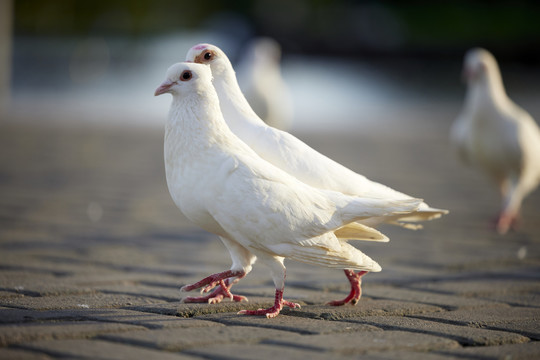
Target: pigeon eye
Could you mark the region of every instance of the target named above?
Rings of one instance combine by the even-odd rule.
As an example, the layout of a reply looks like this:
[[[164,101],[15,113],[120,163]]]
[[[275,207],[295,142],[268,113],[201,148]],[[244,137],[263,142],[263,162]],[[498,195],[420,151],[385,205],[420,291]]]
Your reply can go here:
[[[206,61],[207,59],[207,61],[211,59],[213,56],[214,55],[210,52],[205,52],[203,56]]]
[[[187,70],[181,73],[180,80],[183,81],[187,81],[191,79],[192,78],[192,74],[191,71]]]

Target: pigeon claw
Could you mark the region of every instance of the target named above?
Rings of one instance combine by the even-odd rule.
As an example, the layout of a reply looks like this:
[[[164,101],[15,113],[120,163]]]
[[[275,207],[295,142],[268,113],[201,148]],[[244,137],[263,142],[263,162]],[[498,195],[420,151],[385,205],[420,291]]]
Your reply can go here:
[[[301,305],[297,303],[286,301],[288,300],[283,300],[282,302],[284,306],[287,306],[291,308],[296,308],[301,309]]]
[[[215,304],[220,303],[223,299],[224,297],[222,295],[218,295],[214,297],[208,299],[207,303],[210,304]]]
[[[509,230],[516,230],[519,228],[519,224],[520,220],[518,215],[515,215],[507,213],[503,213],[501,214],[500,214],[496,221],[496,229],[498,233],[502,235],[506,234]]]
[[[363,271],[356,273],[352,270],[346,269],[344,271],[351,285],[351,289],[349,295],[345,299],[341,300],[330,301],[325,305],[336,306],[341,306],[349,303],[354,306],[356,305],[361,297],[362,293],[361,284],[362,278],[368,271]]]
[[[220,282],[221,281],[214,281],[205,287],[201,289],[200,293],[203,294],[203,293],[207,293],[214,289]]]
[[[247,303],[248,299],[245,296],[235,295],[230,292],[230,287],[232,286],[232,282],[229,286],[229,282],[228,279],[218,281],[218,287],[214,289],[211,293],[205,296],[195,297],[187,297],[182,301],[185,303],[200,303],[217,304],[221,302],[224,298],[228,298],[232,301],[237,302],[246,301]]]
[[[249,310],[242,310],[237,313],[237,314],[246,315],[251,315],[264,316],[267,318],[273,318],[277,316],[280,312],[282,307],[280,306],[274,306],[272,307],[267,309]]]
[[[266,318],[275,318],[280,312],[284,305],[291,308],[301,308],[300,304],[288,301],[283,299],[283,290],[276,289],[275,300],[274,306],[267,309],[249,310],[241,310],[236,314],[245,315],[249,315],[266,316]]]
[[[179,290],[181,292],[185,292],[192,291],[188,289],[189,287],[189,285],[184,285],[186,286],[182,286]]]
[[[237,271],[229,270],[219,273],[213,274],[193,284],[187,285],[181,287],[180,291],[187,292],[197,289],[202,288],[201,293],[205,293],[210,291],[224,280],[232,277],[236,277],[239,279],[246,275],[245,271]]]
[[[202,303],[215,304],[219,303],[223,300],[224,296],[219,294],[217,295],[210,294],[210,295],[198,297],[187,297],[182,300],[183,303]]]

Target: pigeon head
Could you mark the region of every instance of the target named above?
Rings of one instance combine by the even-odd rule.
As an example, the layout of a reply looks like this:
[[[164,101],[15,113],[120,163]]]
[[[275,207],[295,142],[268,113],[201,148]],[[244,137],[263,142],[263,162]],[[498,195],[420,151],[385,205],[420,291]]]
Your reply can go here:
[[[210,65],[212,73],[219,76],[225,72],[230,69],[232,70],[232,66],[228,58],[225,54],[221,49],[214,45],[208,44],[199,44],[192,47],[188,52],[186,58],[186,62],[192,62],[200,64],[205,64]]]
[[[463,71],[463,79],[469,83],[476,83],[483,79],[486,79],[494,74],[498,73],[498,68],[497,63],[493,55],[487,50],[480,48],[475,48],[468,51],[465,56]]]
[[[207,86],[211,86],[212,75],[209,66],[193,63],[182,62],[173,65],[166,71],[166,78],[160,86],[155,91],[154,95],[157,96],[166,93],[170,93],[174,96],[177,95],[181,96],[193,92],[199,92],[204,90]]]
[[[276,63],[280,62],[282,53],[281,46],[277,41],[271,38],[265,37],[261,37],[263,38],[258,38],[250,43],[247,53],[247,56],[252,58],[252,61]]]

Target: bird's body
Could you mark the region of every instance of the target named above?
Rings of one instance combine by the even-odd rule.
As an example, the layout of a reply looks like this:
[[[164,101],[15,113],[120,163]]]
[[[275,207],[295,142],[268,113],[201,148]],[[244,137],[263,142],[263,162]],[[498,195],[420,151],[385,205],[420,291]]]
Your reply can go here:
[[[339,230],[360,219],[414,211],[421,201],[416,199],[397,201],[354,197],[331,191],[313,188],[262,159],[250,148],[231,132],[222,117],[217,96],[211,82],[211,75],[209,66],[190,63],[180,63],[172,66],[167,73],[167,79],[156,94],[171,92],[173,99],[166,128],[164,151],[167,183],[173,200],[187,218],[203,228],[224,238],[232,247],[243,250],[248,255],[239,257],[229,272],[218,279],[214,278],[197,287],[221,285],[224,279],[237,276],[243,276],[250,271],[255,255],[270,267],[276,288],[276,305],[264,313],[271,317],[277,315],[282,306],[291,304],[282,299],[285,270],[283,259],[288,258],[312,264],[335,268],[368,271],[380,271],[380,265],[336,235]],[[358,238],[379,239],[385,237],[374,229],[364,226],[357,231]],[[357,228],[353,224],[352,233]]]
[[[208,44],[200,44],[192,47],[187,53],[186,61],[210,65],[214,79],[213,83],[218,95],[221,109],[225,120],[231,131],[253,150],[260,157],[302,182],[316,188],[334,191],[353,196],[391,200],[409,200],[414,198],[379,183],[371,181],[364,176],[356,173],[342,165],[318,152],[291,134],[267,125],[253,110],[239,87],[234,70],[228,58],[218,47]],[[359,239],[368,240],[368,238],[358,236],[365,226],[372,227],[382,223],[387,223],[413,229],[422,228],[417,222],[437,218],[448,211],[430,207],[425,203],[421,203],[417,210],[408,213],[390,214],[362,219],[337,231],[338,236],[344,239]],[[351,285],[351,293],[343,300],[330,302],[331,305],[356,304],[361,295],[361,278],[365,272],[355,273],[348,269],[345,273]],[[205,297],[189,298],[186,301],[201,302],[199,301],[220,302],[223,291],[223,287],[216,289],[216,293]],[[233,259],[247,256],[240,253],[238,248],[228,245],[227,238],[221,238],[229,249]],[[389,241],[386,237],[376,237],[370,240],[381,241]]]
[[[540,180],[540,131],[538,126],[529,114],[513,102],[506,94],[496,60],[490,53],[482,49],[473,49],[465,56],[464,74],[469,82],[463,110],[453,125],[451,131],[451,139],[460,157],[466,164],[479,168],[495,181],[501,192],[502,204],[497,226],[499,233],[505,233],[515,223],[524,197],[537,187]]]

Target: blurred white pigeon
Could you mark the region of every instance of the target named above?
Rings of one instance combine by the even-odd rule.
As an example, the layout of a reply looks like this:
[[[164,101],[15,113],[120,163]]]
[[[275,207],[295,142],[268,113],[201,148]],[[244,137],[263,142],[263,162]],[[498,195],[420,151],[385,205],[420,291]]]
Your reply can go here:
[[[218,47],[208,44],[199,44],[191,48],[187,53],[186,60],[198,63],[209,64],[214,78],[213,82],[219,97],[221,109],[226,122],[232,131],[261,157],[305,183],[317,188],[333,190],[350,195],[386,199],[390,200],[411,199],[408,195],[398,192],[384,185],[372,181],[321,154],[290,134],[267,125],[253,111],[240,89],[232,66],[226,55]],[[417,222],[437,218],[448,211],[429,207],[426,203],[422,203],[417,211],[408,214],[374,217],[360,221],[362,225],[375,226],[384,222],[412,229],[422,228]],[[342,305],[348,303],[356,304],[361,295],[360,287],[361,275],[356,274],[346,271],[346,275],[351,285],[351,292],[344,300],[334,301],[329,305]]]
[[[536,188],[540,181],[540,130],[535,122],[527,112],[515,104],[506,94],[497,62],[490,52],[476,47],[465,54],[463,73],[468,85],[463,109],[451,129],[451,140],[457,149],[459,156],[465,163],[479,168],[489,175],[499,187],[502,198],[502,206],[497,222],[497,231],[503,234],[516,224],[523,198]]]
[[[236,252],[235,262],[230,270],[210,276],[194,284],[185,286],[184,291],[204,287],[207,291],[220,284],[225,289],[224,279],[245,276],[251,269],[255,256],[269,266],[276,289],[274,307],[240,313],[275,317],[284,305],[295,308],[300,305],[283,300],[285,273],[284,259],[289,258],[315,265],[368,272],[382,270],[377,263],[339,237],[339,229],[360,239],[384,239],[384,235],[371,227],[356,225],[354,221],[376,216],[387,216],[415,211],[422,201],[418,199],[390,200],[353,197],[333,191],[317,189],[305,184],[261,158],[232,132],[226,124],[220,110],[218,97],[212,84],[212,74],[209,66],[191,63],[178,63],[168,69],[165,81],[156,89],[155,94],[171,93],[173,97],[165,132],[164,151],[167,184],[173,200],[186,217],[201,227],[226,239],[245,255]]]
[[[241,88],[253,110],[257,113],[264,122],[272,126],[283,130],[288,128],[291,124],[293,119],[293,106],[289,89],[284,80],[281,73],[281,47],[277,41],[267,37],[262,37],[254,40],[249,44],[238,65],[238,80]]]

